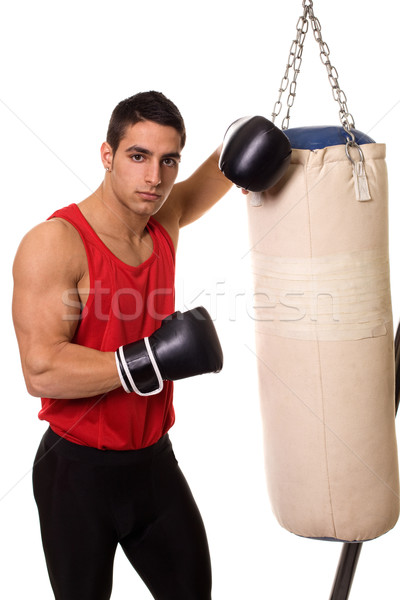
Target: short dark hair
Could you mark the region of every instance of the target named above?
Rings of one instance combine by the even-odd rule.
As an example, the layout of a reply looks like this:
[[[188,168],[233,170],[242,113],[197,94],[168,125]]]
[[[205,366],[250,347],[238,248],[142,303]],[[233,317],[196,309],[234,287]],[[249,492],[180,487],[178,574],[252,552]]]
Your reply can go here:
[[[118,148],[120,141],[123,137],[128,126],[148,120],[163,125],[170,126],[176,129],[181,137],[181,147],[184,147],[186,139],[186,132],[184,122],[180,112],[174,103],[161,93],[154,91],[143,92],[138,93],[120,102],[113,111],[109,123],[106,140],[112,149],[114,154]]]

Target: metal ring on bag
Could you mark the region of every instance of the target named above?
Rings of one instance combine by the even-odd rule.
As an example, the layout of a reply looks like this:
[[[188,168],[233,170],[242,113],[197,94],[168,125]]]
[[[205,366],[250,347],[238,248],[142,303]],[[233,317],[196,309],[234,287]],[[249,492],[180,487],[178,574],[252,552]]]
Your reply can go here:
[[[364,163],[364,156],[363,152],[361,148],[355,141],[348,139],[348,140],[345,146],[345,150],[347,158],[349,159],[353,166],[354,167],[355,166],[355,162],[352,157],[351,157],[349,148],[352,147],[356,147],[359,153],[360,157],[360,161]]]

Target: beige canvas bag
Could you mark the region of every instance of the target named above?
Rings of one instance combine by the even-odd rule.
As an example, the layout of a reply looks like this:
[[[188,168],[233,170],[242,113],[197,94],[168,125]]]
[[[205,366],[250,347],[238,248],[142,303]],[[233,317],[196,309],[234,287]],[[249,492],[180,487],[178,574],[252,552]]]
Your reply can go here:
[[[340,111],[341,124],[348,135],[348,143],[309,150],[294,148],[289,169],[278,185],[260,195],[250,195],[248,206],[249,233],[254,277],[254,310],[256,345],[268,488],[273,510],[281,526],[301,536],[348,541],[362,541],[377,537],[394,526],[399,516],[399,479],[395,428],[394,349],[389,270],[388,233],[388,187],[384,144],[372,143],[357,145],[353,136],[354,122],[347,108],[345,94],[340,90],[336,71],[330,62],[328,46],[322,41],[320,23],[313,15],[312,2],[304,3],[304,15],[297,24],[297,37],[292,46],[278,101],[274,106],[273,120],[280,111],[282,92],[288,88],[288,111],[281,127],[287,130],[290,108],[293,103],[305,36],[310,20]],[[294,72],[292,84],[288,85],[290,68]]]
[[[249,206],[248,214],[254,276],[254,295],[257,354],[268,488],[274,513],[283,527],[302,536],[354,541],[375,538],[393,527],[399,515],[399,491],[397,453],[394,420],[394,359],[388,249],[387,177],[384,144],[362,145],[371,200],[362,202],[356,198],[353,169],[342,145],[312,151],[294,149],[289,170],[277,186],[263,194],[262,207]]]

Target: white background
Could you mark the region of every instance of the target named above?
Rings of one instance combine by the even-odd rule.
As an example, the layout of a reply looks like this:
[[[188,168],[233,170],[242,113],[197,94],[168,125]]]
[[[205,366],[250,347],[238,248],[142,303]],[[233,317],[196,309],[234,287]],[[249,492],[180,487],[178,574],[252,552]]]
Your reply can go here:
[[[220,142],[227,126],[238,117],[254,114],[270,117],[302,7],[301,1],[217,0],[160,2],[70,0],[66,2],[17,0],[2,7],[0,31],[0,119],[2,318],[2,418],[0,422],[0,545],[0,596],[9,600],[28,598],[49,600],[53,597],[47,578],[31,484],[31,464],[45,424],[36,420],[40,402],[25,391],[11,319],[12,261],[22,235],[61,206],[81,200],[99,185],[103,175],[99,152],[112,109],[120,99],[149,88],[162,91],[179,105],[186,122],[188,137],[179,178],[186,178]],[[178,253],[177,308],[202,304],[212,312],[225,351],[224,372],[176,384],[177,422],[171,433],[176,453],[195,495],[207,527],[213,563],[214,600],[313,599],[328,599],[342,545],[301,539],[280,528],[272,514],[265,486],[255,358],[249,349],[254,347],[253,322],[249,315],[250,287],[245,197],[235,188],[206,216],[183,232]],[[398,74],[398,36],[395,0],[367,3],[363,0],[315,1],[314,6],[342,86],[358,128],[387,145],[390,192],[390,241],[394,323],[398,322],[400,308],[399,236],[398,232],[400,92]],[[400,534],[397,528],[378,540],[364,544],[351,595],[351,599],[399,598],[398,558]],[[291,126],[338,124],[338,114],[312,33],[308,33]],[[121,553],[116,556],[113,599],[147,600],[151,596]]]

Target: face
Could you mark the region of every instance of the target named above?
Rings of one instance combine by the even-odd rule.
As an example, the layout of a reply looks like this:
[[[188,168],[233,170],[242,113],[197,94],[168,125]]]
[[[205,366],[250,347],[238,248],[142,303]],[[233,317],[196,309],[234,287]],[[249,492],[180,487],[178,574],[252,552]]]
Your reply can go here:
[[[145,217],[155,214],[161,207],[167,198],[177,177],[180,158],[181,146],[180,134],[173,127],[160,125],[151,121],[144,121],[128,127],[114,156],[109,145],[105,142],[102,147],[102,158],[104,166],[109,168],[106,178],[106,184],[109,188],[115,200],[134,213]]]

